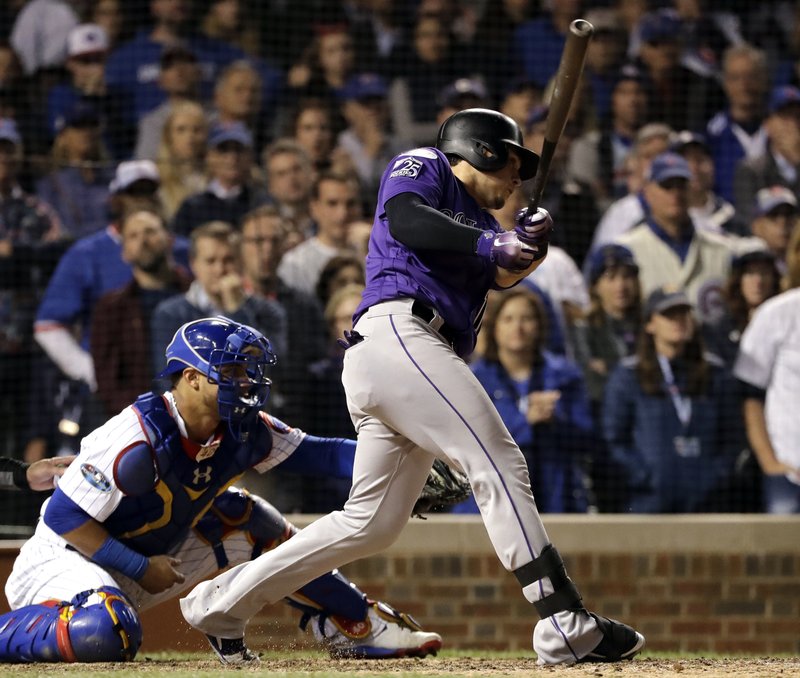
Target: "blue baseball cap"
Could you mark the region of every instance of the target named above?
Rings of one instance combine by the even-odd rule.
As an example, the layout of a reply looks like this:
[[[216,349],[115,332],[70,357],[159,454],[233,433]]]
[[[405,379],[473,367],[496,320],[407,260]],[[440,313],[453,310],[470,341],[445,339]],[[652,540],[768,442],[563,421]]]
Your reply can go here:
[[[629,81],[633,81],[643,85],[646,81],[645,75],[640,67],[633,63],[626,63],[620,67],[614,84],[616,85],[622,82]]]
[[[339,97],[342,101],[361,100],[373,98],[385,98],[388,94],[388,86],[384,78],[377,74],[373,73],[360,73],[349,78],[339,92]]]
[[[445,87],[441,90],[437,99],[440,108],[451,107],[460,107],[459,102],[465,99],[485,101],[488,100],[488,91],[483,82],[478,79],[472,78],[459,78]],[[479,107],[481,106],[469,106],[467,107]]]
[[[692,179],[692,173],[687,162],[682,156],[672,152],[666,152],[657,156],[651,163],[647,176],[648,180],[655,182],[660,184],[669,179],[676,178],[685,178],[687,181]]]
[[[655,290],[650,294],[645,303],[644,308],[644,317],[647,321],[656,313],[661,314],[668,310],[681,307],[691,309],[693,306],[686,294],[680,290],[662,287]]]
[[[7,118],[0,119],[0,140],[5,140],[12,143],[16,146],[20,146],[22,143],[22,139],[15,121]]]
[[[226,142],[233,142],[238,143],[246,148],[253,148],[253,138],[252,134],[243,123],[239,122],[234,123],[224,124],[219,123],[214,125],[209,135],[209,139],[208,143],[209,147],[214,148]]]
[[[89,127],[101,125],[102,120],[101,115],[96,106],[91,103],[78,100],[56,121],[56,128],[60,131],[67,127]]]
[[[769,108],[770,113],[774,113],[790,105],[800,105],[800,88],[789,85],[774,88],[771,93]]]
[[[798,201],[796,196],[792,190],[782,185],[773,185],[759,190],[756,195],[756,216],[763,216],[768,214],[778,207],[787,205],[798,211]]]
[[[706,153],[710,153],[710,149],[706,137],[702,134],[687,130],[683,130],[674,134],[671,138],[670,145],[670,150],[676,153],[682,153],[687,147],[692,145],[701,147]]]
[[[590,256],[589,261],[589,276],[590,284],[594,285],[607,269],[618,267],[623,267],[631,269],[638,274],[639,267],[631,250],[624,246],[619,244],[607,244],[593,251]]]
[[[647,43],[666,41],[677,42],[681,28],[681,22],[678,17],[670,13],[660,11],[646,14],[640,19],[639,26],[640,35],[642,42]]]

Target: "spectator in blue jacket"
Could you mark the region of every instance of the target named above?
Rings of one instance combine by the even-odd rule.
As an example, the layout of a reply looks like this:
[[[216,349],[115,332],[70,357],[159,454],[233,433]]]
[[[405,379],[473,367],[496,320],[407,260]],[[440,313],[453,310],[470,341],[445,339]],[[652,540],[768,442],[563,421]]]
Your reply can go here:
[[[488,307],[483,329],[485,344],[483,355],[473,363],[472,370],[491,398],[510,433],[522,450],[528,464],[532,488],[541,512],[562,513],[587,511],[590,504],[583,461],[594,447],[592,436],[593,427],[585,385],[579,368],[563,356],[558,356],[545,350],[547,329],[546,315],[537,296],[523,287],[494,294]],[[455,512],[474,512],[478,509],[471,498],[457,508]]]
[[[734,498],[720,490],[731,482],[735,461],[744,444],[738,394],[732,378],[719,359],[705,352],[695,326],[692,306],[684,293],[658,288],[648,297],[636,355],[623,359],[611,375],[606,386],[603,417],[604,432],[610,455],[624,470],[627,511],[643,513],[680,513],[731,510]]]

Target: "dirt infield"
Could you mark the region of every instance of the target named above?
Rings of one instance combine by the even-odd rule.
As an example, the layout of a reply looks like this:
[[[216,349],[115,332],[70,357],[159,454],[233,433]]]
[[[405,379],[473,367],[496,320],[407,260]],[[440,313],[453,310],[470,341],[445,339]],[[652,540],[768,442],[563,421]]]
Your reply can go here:
[[[420,661],[411,659],[380,662],[333,660],[324,658],[280,659],[264,658],[258,667],[228,669],[211,660],[152,660],[146,658],[126,666],[110,664],[78,665],[0,665],[0,675],[27,676],[46,676],[61,675],[123,678],[129,676],[162,675],[174,678],[192,676],[201,678],[224,675],[254,675],[287,678],[303,676],[342,678],[349,676],[402,676],[407,678],[514,676],[529,678],[619,678],[673,676],[685,678],[781,678],[800,675],[800,658],[660,659],[647,658],[628,663],[605,665],[594,664],[563,667],[538,667],[533,659],[442,657]]]

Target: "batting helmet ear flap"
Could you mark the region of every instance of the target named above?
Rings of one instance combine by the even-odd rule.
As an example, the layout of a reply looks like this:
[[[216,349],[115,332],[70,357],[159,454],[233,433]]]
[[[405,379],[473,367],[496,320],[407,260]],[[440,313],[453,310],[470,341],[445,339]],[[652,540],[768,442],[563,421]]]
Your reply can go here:
[[[441,126],[437,138],[436,147],[447,155],[460,157],[480,171],[496,171],[502,169],[507,164],[510,152],[514,152],[520,159],[520,179],[525,180],[534,177],[538,165],[539,155],[524,147],[522,133],[516,122],[508,116],[493,110],[476,108],[463,110],[452,115]]]

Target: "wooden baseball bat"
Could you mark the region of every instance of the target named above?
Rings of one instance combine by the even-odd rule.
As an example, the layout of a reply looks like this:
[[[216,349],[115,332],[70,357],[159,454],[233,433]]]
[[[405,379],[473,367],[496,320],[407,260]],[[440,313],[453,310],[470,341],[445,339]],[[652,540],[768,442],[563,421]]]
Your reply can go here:
[[[546,121],[545,137],[536,174],[534,178],[533,190],[527,209],[531,213],[538,208],[547,178],[556,146],[563,132],[583,69],[587,47],[594,30],[593,24],[583,19],[577,19],[571,22],[556,76]]]

